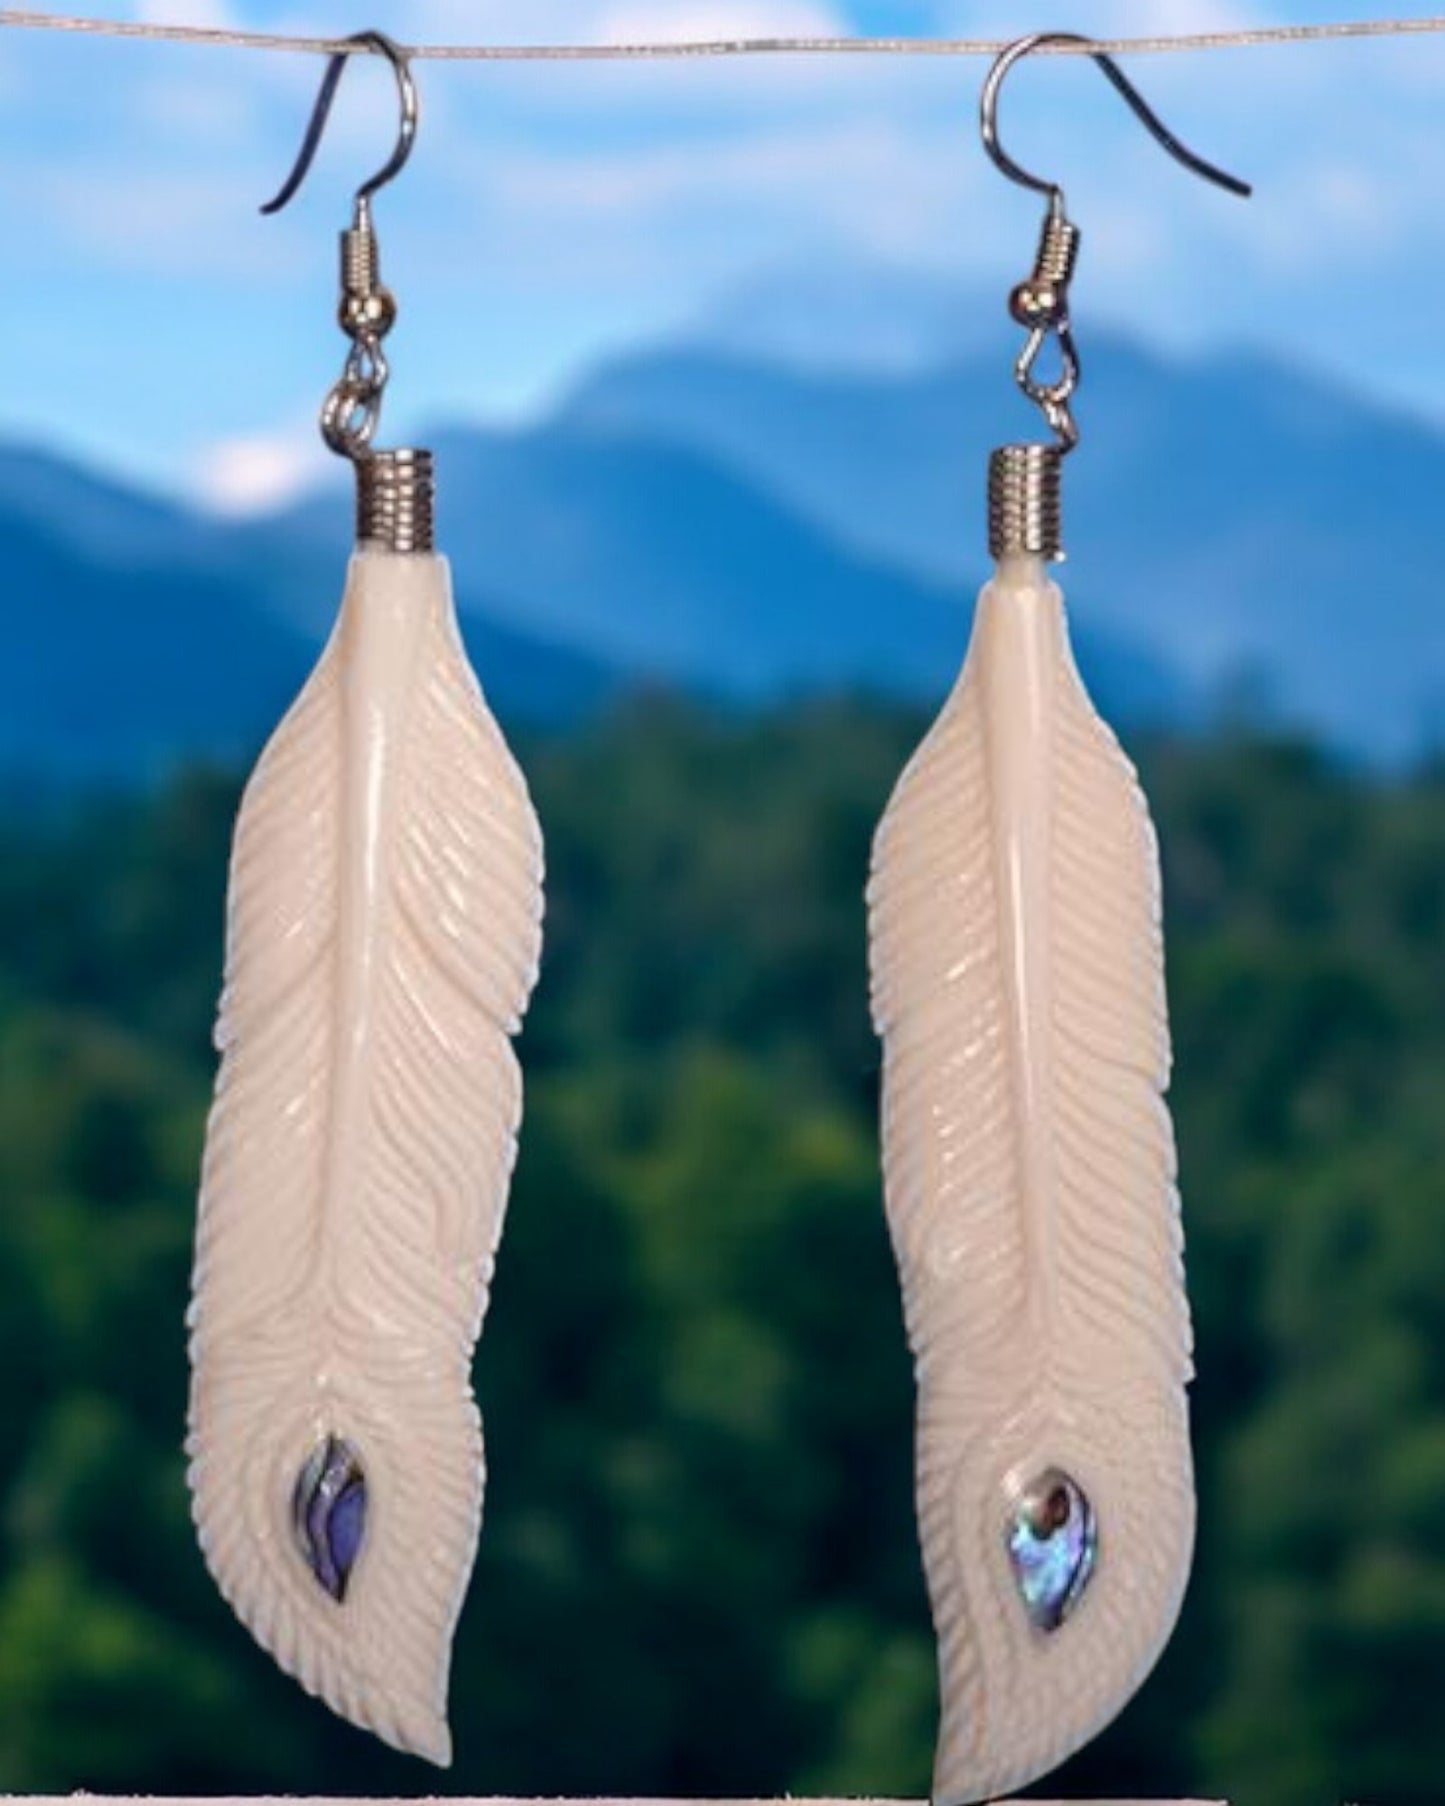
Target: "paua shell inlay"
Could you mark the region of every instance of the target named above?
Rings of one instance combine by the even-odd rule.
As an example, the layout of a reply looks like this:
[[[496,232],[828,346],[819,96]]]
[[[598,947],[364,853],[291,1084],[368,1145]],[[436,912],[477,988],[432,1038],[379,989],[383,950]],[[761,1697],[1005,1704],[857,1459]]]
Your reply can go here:
[[[1097,1528],[1092,1504],[1082,1490],[1066,1473],[1051,1469],[1029,1486],[1009,1520],[1006,1536],[1007,1551],[1016,1586],[1031,1623],[1046,1633],[1059,1629],[1078,1603],[1094,1571],[1097,1555]]]
[[[312,1452],[299,1475],[293,1498],[293,1522],[300,1550],[317,1581],[335,1601],[342,1602],[364,1538],[367,1503],[365,1474],[358,1453],[350,1443],[331,1435]]]

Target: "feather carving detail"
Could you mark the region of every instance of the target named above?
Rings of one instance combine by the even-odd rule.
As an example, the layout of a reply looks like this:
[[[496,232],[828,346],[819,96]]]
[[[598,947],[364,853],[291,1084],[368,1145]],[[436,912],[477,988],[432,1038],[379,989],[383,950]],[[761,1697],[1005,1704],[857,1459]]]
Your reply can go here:
[[[938,1640],[942,1706],[933,1798],[943,1806],[1013,1793],[1055,1767],[1114,1718],[1152,1667],[1174,1626],[1190,1566],[1195,1511],[1185,1389],[1192,1371],[1172,1128],[1163,1100],[1170,1068],[1155,834],[1132,767],[1090,702],[1074,666],[1060,593],[1036,558],[1009,557],[982,593],[965,668],[940,717],[902,776],[876,835],[869,893],[872,1009],[884,1045],[883,1134],[886,1201],[918,1383],[916,1464],[920,1536]]]
[[[345,1718],[441,1765],[451,1760],[445,1707],[451,1642],[479,1536],[484,1464],[469,1365],[486,1306],[516,1147],[522,1084],[511,1042],[535,982],[540,949],[542,840],[523,779],[486,707],[460,641],[445,561],[364,547],[352,558],[340,619],[316,669],[263,753],[243,799],[232,851],[225,982],[215,1038],[222,1057],[206,1139],[191,1310],[190,1484],[200,1544],[222,1594],[278,1664]]]

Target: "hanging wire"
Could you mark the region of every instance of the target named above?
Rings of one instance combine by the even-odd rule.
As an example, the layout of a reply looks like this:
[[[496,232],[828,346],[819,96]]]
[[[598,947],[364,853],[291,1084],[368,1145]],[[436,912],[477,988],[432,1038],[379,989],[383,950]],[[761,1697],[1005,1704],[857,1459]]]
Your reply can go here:
[[[1011,40],[958,38],[761,36],[698,41],[577,44],[475,44],[398,46],[409,58],[462,61],[608,61],[785,55],[862,55],[990,57],[1003,53]],[[1165,53],[1445,34],[1445,14],[1430,17],[1326,22],[1229,31],[1089,40],[1089,48],[1059,42],[1040,52],[1046,55]],[[118,20],[10,9],[0,10],[0,26],[223,47],[342,55],[376,53],[343,37],[322,37]]]

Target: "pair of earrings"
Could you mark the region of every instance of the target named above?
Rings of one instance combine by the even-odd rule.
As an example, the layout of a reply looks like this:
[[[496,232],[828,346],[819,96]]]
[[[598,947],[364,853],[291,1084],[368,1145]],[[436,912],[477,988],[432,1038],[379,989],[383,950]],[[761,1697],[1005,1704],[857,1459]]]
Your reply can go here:
[[[250,778],[235,834],[218,1044],[222,1058],[205,1151],[191,1321],[190,1481],[201,1546],[221,1590],[260,1643],[311,1692],[397,1747],[446,1763],[450,1643],[479,1536],[484,1461],[469,1377],[514,1160],[522,1087],[511,1043],[537,977],[542,909],[542,837],[526,789],[464,657],[444,561],[433,552],[430,455],[374,449],[394,304],[380,281],[371,199],[410,155],[419,108],[406,55],[381,32],[351,40],[388,57],[399,83],[403,124],[393,158],[358,194],[341,250],[347,363],[322,412],[323,437],[357,474],[357,544],[332,642]],[[988,475],[994,578],[982,592],[962,678],[896,790],[878,832],[869,891],[872,1008],[884,1044],[883,1135],[887,1206],[918,1372],[918,1515],[940,1652],[943,1713],[933,1797],[974,1801],[1036,1780],[1107,1724],[1145,1677],[1173,1627],[1191,1560],[1194,1508],[1185,1388],[1191,1371],[1172,1129],[1163,1100],[1169,1066],[1156,839],[1133,769],[1082,689],[1048,562],[1060,558],[1061,461],[1078,441],[1071,405],[1079,374],[1068,303],[1079,239],[1059,188],[1021,169],[998,143],[997,101],[1008,70],[1041,44],[1082,44],[1162,146],[1193,171],[1240,194],[1249,190],[1180,145],[1109,58],[1072,34],[1038,34],[1009,46],[983,90],[983,142],[1003,173],[1048,198],[1039,256],[1010,307],[1029,335],[1016,372],[1055,440],[997,450]],[[306,174],[347,59],[333,57],[283,206]]]

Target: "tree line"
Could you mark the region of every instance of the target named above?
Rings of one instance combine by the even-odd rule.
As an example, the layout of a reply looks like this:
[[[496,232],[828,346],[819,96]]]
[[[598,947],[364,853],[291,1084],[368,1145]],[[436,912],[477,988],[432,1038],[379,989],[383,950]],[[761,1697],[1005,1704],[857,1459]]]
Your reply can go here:
[[[862,890],[873,823],[923,723],[910,712],[846,700],[742,718],[655,696],[522,750],[548,837],[549,947],[522,1049],[529,1087],[521,1157],[477,1376],[491,1469],[480,1556],[459,1638],[451,1698],[458,1764],[442,1778],[342,1725],[272,1670],[215,1594],[193,1543],[183,1482],[184,1314],[198,1153],[208,1093],[233,773],[190,770],[156,792],[0,810],[0,1790],[161,1793],[922,1794],[928,1784],[935,1701],[932,1641],[911,1516],[911,1382],[880,1198],[875,1121],[879,1055],[867,1018]],[[1202,1794],[1263,1806],[1436,1801],[1445,1769],[1445,1725],[1428,1706],[1445,1651],[1445,783],[1438,771],[1369,779],[1302,745],[1241,732],[1137,747],[1164,845],[1180,1155],[1200,1367],[1193,1402],[1202,1519],[1197,1566],[1177,1638],[1135,1704],[1047,1790],[1088,1796]]]

